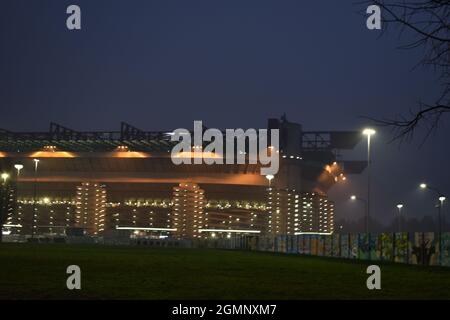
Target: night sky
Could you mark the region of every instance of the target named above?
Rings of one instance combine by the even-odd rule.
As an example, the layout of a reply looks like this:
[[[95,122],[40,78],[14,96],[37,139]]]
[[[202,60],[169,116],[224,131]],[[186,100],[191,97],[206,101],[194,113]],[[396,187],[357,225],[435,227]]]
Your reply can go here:
[[[420,68],[413,70],[423,51],[400,50],[396,48],[409,40],[392,29],[381,37],[379,31],[369,31],[353,0],[304,1],[292,0],[252,0],[107,1],[43,1],[3,0],[0,4],[0,103],[1,109],[0,128],[16,131],[47,131],[50,120],[78,130],[119,130],[120,121],[126,121],[146,130],[172,130],[180,127],[192,128],[194,120],[203,120],[206,126],[218,128],[264,128],[268,117],[279,117],[285,112],[289,120],[302,123],[305,130],[358,130],[371,123],[360,116],[391,117],[415,108],[419,100],[433,102],[440,89],[433,71]],[[437,186],[446,194],[450,190],[448,124],[442,123],[439,131],[420,148],[420,136],[410,144],[387,143],[393,135],[381,127],[373,141],[373,215],[388,224],[392,218],[398,202],[405,203],[405,213],[410,216],[435,215],[433,194],[418,190],[418,182],[425,181]],[[365,197],[365,175],[351,176],[345,184],[336,185],[329,194],[337,205],[337,218],[359,218],[363,212],[360,205],[347,201],[352,192]],[[66,7],[71,4],[80,5],[82,12],[82,31],[69,31],[66,27]],[[361,143],[356,150],[345,154],[347,159],[365,160],[365,144]]]

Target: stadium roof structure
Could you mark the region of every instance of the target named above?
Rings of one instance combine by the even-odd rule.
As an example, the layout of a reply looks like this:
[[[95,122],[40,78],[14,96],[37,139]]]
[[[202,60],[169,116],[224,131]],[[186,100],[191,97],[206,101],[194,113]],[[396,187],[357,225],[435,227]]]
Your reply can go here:
[[[85,152],[110,151],[120,146],[125,146],[135,151],[169,151],[175,143],[170,141],[170,132],[147,131],[143,131],[122,121],[120,131],[97,131],[83,132],[74,130],[55,123],[50,123],[50,130],[47,132],[16,132],[0,129],[0,150],[8,152],[27,152],[41,150],[47,146],[52,146],[60,150],[76,152]]]
[[[259,179],[260,164],[256,165],[247,164],[230,166],[225,166],[219,169],[215,166],[207,166],[200,168],[196,166],[174,166],[170,160],[172,148],[179,142],[171,140],[174,131],[144,131],[122,121],[119,131],[77,131],[52,122],[48,132],[16,132],[0,129],[0,167],[10,167],[14,161],[23,161],[27,159],[46,158],[45,163],[58,172],[89,172],[97,170],[101,172],[128,172],[125,181],[148,178],[153,182],[154,176],[144,178],[141,173],[164,174],[195,174],[202,171],[202,178],[211,179],[208,174],[248,173],[251,180],[256,171]],[[337,178],[336,174],[361,174],[367,166],[367,161],[348,160],[340,155],[340,151],[353,149],[364,137],[359,131],[304,131],[300,129],[289,131],[280,141],[280,167],[301,171],[302,181],[320,181],[322,187],[326,189],[335,183]],[[249,180],[245,183],[267,184],[265,177],[262,182]],[[335,171],[329,173],[326,167],[336,166]],[[235,180],[242,184],[244,180]],[[49,177],[54,180],[60,177]],[[138,173],[139,177],[133,176]]]
[[[122,122],[120,131],[77,131],[52,122],[48,132],[16,132],[0,129],[0,151],[11,152],[27,152],[41,150],[47,146],[52,146],[60,150],[78,152],[110,151],[121,146],[125,146],[134,151],[150,152],[161,151],[170,151],[176,143],[171,141],[171,136],[172,132],[164,131],[145,131],[137,128],[125,122]],[[305,131],[302,132],[301,147],[302,151],[329,151],[339,149],[352,149],[361,139],[360,133],[356,131]]]

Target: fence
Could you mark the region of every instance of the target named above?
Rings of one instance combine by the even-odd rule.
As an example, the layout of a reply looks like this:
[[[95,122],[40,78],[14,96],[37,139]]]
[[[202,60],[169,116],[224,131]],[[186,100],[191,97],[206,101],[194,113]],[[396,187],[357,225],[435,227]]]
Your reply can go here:
[[[297,254],[354,259],[378,261],[387,261],[417,265],[450,266],[450,233],[417,232],[413,233],[394,233],[364,234],[366,233],[322,235],[306,234],[294,236],[287,235],[281,236],[243,236],[236,235],[229,238],[194,240],[152,239],[143,239],[117,238],[111,239],[78,237],[67,237],[61,242],[74,243],[94,243],[132,245],[138,245],[158,247],[212,248],[235,249],[276,252],[290,254]],[[26,239],[10,238],[5,236],[5,241],[16,242],[25,242]],[[41,240],[38,242],[50,242]],[[58,242],[53,239],[51,242]]]
[[[419,265],[433,265],[450,266],[450,233],[435,233],[431,232],[417,233],[392,233],[370,234],[369,238],[365,233],[354,234],[313,235],[309,234],[294,236],[277,236],[273,237],[251,236],[239,236],[228,239],[206,240],[194,242],[192,247],[202,247],[236,249],[276,252],[290,254],[299,254],[319,256],[378,261],[387,261]]]

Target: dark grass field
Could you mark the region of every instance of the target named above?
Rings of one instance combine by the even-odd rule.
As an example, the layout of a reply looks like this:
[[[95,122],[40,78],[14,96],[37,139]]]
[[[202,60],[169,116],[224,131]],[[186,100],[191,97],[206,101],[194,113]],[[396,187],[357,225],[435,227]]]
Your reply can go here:
[[[380,264],[382,272],[382,290],[369,291],[366,286],[366,268],[370,263],[325,258],[255,252],[205,249],[188,249],[115,247],[88,245],[54,245],[0,244],[0,299],[450,299],[450,268],[420,267],[386,263]],[[82,276],[82,289],[71,291],[66,288],[66,267],[73,264],[80,265]]]

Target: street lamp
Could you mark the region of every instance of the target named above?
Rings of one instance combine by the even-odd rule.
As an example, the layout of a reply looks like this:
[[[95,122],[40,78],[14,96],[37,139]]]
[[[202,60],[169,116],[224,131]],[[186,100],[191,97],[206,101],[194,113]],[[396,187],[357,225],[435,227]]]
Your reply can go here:
[[[369,230],[368,226],[368,222],[369,214],[368,216],[369,206],[369,202],[366,200],[362,198],[355,196],[357,195],[353,195],[349,198],[353,201],[358,201],[364,204],[365,208],[366,226],[366,234],[367,238],[368,244],[369,253],[368,251],[369,257],[369,261],[371,258],[371,252],[370,245],[371,247],[370,241],[371,243],[370,235],[368,231]]]
[[[17,171],[17,177],[19,177],[20,173],[20,172],[23,168],[24,166],[21,164],[15,164],[14,167]]]
[[[0,242],[2,242],[3,230],[3,214],[7,215],[6,214],[7,209],[7,205],[3,204],[3,199],[0,199],[0,209]],[[2,187],[0,191],[0,196],[1,198],[5,197],[6,198],[8,190],[7,188],[7,184],[6,183],[9,177],[10,177],[8,173],[4,172],[0,176],[3,181]],[[5,192],[5,194],[2,193]]]
[[[39,159],[33,159],[35,166],[35,171],[37,171],[38,165],[40,161]]]
[[[367,214],[366,221],[366,233],[369,234],[370,208],[370,193],[371,171],[371,138],[376,132],[375,130],[370,128],[365,128],[362,133],[367,136],[367,164],[368,168],[367,187],[367,209],[366,216]]]
[[[440,215],[440,221],[441,219],[441,214],[442,214],[441,210],[442,212],[444,205],[445,200],[446,202],[446,197],[441,195],[438,199],[440,203],[439,202],[440,213],[439,211]],[[444,226],[445,224],[445,213],[444,215],[444,219],[442,219],[444,222]],[[442,225],[442,221],[441,220],[440,222],[441,226]]]
[[[438,197],[442,197],[446,198],[445,197],[442,192],[439,191],[436,187],[428,185],[427,183],[422,183],[418,186],[422,189],[425,189],[433,191]]]
[[[14,167],[17,171],[16,182],[16,202],[15,209],[17,212],[18,214],[19,208],[18,204],[19,190],[19,183],[20,171],[25,167],[21,164],[15,164]]]
[[[350,198],[350,200],[355,201],[359,201],[363,203],[367,204],[367,201],[365,199],[358,197],[355,195],[351,195]]]
[[[437,206],[438,210],[438,225],[439,245],[439,262],[443,261],[442,260],[442,245],[441,241],[442,225],[442,217],[441,219],[443,206],[446,199],[446,198],[437,188],[430,186],[425,183],[421,183],[420,186],[421,189],[425,189],[433,191],[438,197],[439,202]]]
[[[398,231],[401,232],[401,220],[400,222],[401,217],[401,213],[404,206],[403,204],[397,204],[397,206],[396,206],[398,210]]]
[[[266,175],[266,178],[269,182],[269,189],[271,185],[271,180],[274,179],[274,175],[268,174],[270,175]]]
[[[35,234],[35,230],[36,226],[35,227],[36,213],[36,203],[37,183],[37,175],[38,165],[40,161],[39,159],[33,159],[34,165],[34,177],[33,196],[33,205],[32,224],[32,233],[31,237],[34,238]]]
[[[446,199],[446,198],[441,191],[436,188],[425,183],[422,183],[419,185],[421,189],[427,190],[431,190],[432,191],[437,195],[439,202],[437,208],[438,206],[438,211],[439,235],[441,232],[442,227],[441,214],[442,208]]]
[[[367,216],[368,204],[367,200],[364,199],[356,196],[357,195],[351,195],[350,198],[350,200],[354,201],[358,201],[364,204],[365,212],[365,218],[367,219]],[[367,221],[366,222],[366,232],[367,230]]]
[[[6,184],[7,179],[11,176],[7,173],[2,173],[1,176],[2,181],[3,179],[3,184]]]
[[[363,134],[366,135],[370,136],[375,134],[376,132],[375,130],[370,128],[367,128],[363,130]]]

